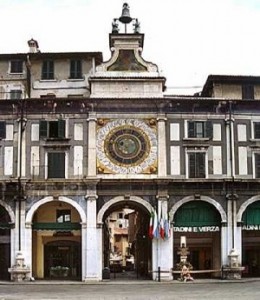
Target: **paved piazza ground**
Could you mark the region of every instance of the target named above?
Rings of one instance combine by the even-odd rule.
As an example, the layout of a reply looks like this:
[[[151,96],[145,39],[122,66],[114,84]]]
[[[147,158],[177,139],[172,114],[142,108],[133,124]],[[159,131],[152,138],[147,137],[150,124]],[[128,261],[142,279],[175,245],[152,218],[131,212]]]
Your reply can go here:
[[[236,300],[243,299],[247,300],[254,299],[260,300],[260,280],[255,281],[227,282],[222,281],[214,282],[203,281],[191,283],[171,282],[166,283],[150,282],[135,282],[137,283],[123,282],[94,284],[68,283],[59,282],[54,283],[50,282],[18,284],[4,283],[0,283],[0,300],[38,300],[43,299],[54,300],[58,299],[67,300],[65,299],[76,300],[96,299],[103,300],[123,300],[156,299],[160,300],[187,299],[232,299]]]

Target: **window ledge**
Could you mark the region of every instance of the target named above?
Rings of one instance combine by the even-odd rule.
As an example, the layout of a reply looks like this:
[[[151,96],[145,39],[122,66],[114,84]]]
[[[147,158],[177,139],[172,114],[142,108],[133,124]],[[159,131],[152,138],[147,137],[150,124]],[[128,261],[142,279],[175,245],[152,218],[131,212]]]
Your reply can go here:
[[[25,75],[25,73],[23,72],[10,72],[7,74],[12,75]]]
[[[211,139],[209,137],[201,138],[191,138],[187,137],[182,139],[184,140],[182,141],[208,141]]]
[[[40,79],[39,82],[56,82],[59,80],[55,79]]]
[[[84,81],[84,80],[83,76],[82,78],[68,78],[67,81],[74,82],[79,82],[77,81],[81,82],[79,81]]]
[[[58,138],[55,137],[53,138],[45,138],[45,141],[48,142],[52,142],[57,141],[66,142],[70,141],[70,138],[62,138],[56,137]]]

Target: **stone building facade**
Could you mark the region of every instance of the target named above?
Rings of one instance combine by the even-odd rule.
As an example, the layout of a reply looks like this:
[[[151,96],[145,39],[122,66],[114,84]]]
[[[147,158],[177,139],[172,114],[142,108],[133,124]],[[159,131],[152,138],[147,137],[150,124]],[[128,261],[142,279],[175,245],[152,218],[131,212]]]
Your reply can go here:
[[[165,96],[166,80],[160,73],[156,64],[146,61],[142,56],[145,35],[136,30],[132,33],[121,33],[114,29],[109,36],[111,52],[109,61],[103,62],[102,53],[40,53],[37,41],[29,40],[30,51],[25,54],[0,54],[0,151],[0,181],[1,187],[0,210],[0,279],[10,279],[8,268],[15,266],[17,253],[22,254],[29,271],[26,278],[51,279],[61,277],[85,281],[102,279],[102,272],[108,263],[106,218],[114,211],[128,207],[138,212],[139,221],[135,234],[134,248],[136,272],[141,276],[157,279],[159,266],[162,271],[161,277],[168,280],[172,279],[172,271],[180,259],[178,250],[183,240],[189,249],[189,260],[195,270],[213,270],[212,276],[220,276],[221,268],[229,264],[230,253],[235,251],[238,256],[238,264],[246,267],[242,276],[257,276],[260,272],[259,242],[260,236],[260,195],[259,190],[260,166],[260,107],[259,103],[260,77],[209,75],[201,93],[191,96]],[[150,215],[156,211],[159,221],[170,221],[170,231],[166,237],[149,238]]]

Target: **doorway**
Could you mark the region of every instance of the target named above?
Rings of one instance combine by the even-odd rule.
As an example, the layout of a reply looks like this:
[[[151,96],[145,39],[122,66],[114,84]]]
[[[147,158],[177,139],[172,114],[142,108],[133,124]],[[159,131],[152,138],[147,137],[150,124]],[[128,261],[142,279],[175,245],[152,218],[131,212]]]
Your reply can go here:
[[[80,243],[71,241],[56,241],[47,243],[44,247],[44,270],[45,278],[58,279],[79,279],[81,276],[81,250]]]

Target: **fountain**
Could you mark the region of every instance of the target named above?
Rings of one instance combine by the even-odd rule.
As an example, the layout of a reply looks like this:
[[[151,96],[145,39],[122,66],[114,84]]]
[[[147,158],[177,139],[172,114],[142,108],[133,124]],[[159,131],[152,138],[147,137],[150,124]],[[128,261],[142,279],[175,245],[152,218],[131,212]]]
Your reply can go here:
[[[246,268],[241,266],[238,260],[238,256],[239,256],[235,250],[236,249],[231,249],[229,256],[228,254],[229,261],[229,265],[224,265],[222,269],[223,273],[223,278],[226,279],[241,279],[241,275],[242,271]]]
[[[15,265],[8,269],[8,271],[11,275],[11,280],[14,281],[19,282],[23,281],[30,280],[29,273],[30,275],[30,268],[24,264],[24,258],[22,254],[22,252],[18,252],[15,259]]]

